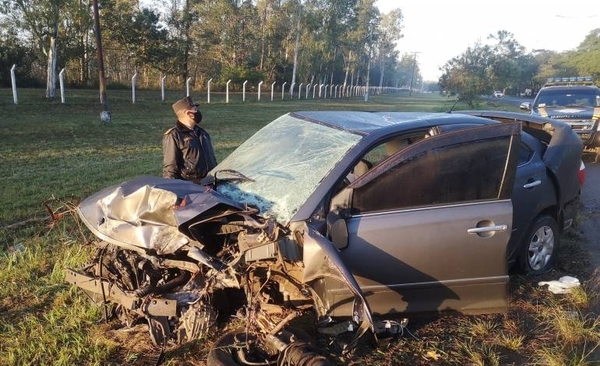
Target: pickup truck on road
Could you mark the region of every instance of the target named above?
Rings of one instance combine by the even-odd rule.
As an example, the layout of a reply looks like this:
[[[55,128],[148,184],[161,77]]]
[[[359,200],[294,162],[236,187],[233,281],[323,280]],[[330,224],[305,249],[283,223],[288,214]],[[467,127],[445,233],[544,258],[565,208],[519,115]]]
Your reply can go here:
[[[540,89],[533,102],[523,102],[519,108],[529,111],[533,114],[560,120],[569,124],[582,140],[586,151],[595,153],[595,162],[600,159],[600,89],[594,83],[592,77],[570,77],[566,78],[549,78],[546,84]]]

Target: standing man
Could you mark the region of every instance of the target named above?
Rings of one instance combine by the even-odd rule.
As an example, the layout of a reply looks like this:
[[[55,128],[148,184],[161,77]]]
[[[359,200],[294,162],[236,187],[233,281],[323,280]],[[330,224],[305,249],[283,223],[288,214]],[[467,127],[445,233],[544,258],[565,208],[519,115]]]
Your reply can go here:
[[[197,183],[206,176],[209,171],[217,165],[212,144],[209,134],[203,129],[198,126],[202,119],[202,115],[196,103],[188,96],[174,103],[172,107],[178,120],[175,127],[168,130],[163,136],[162,144],[163,150],[163,177],[167,178],[188,180]]]

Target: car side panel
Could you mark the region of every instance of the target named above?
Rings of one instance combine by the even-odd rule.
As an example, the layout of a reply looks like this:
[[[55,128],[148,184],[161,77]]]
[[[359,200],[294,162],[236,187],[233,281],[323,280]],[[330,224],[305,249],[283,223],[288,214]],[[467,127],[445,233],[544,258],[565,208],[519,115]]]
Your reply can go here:
[[[511,232],[513,210],[511,196],[517,162],[516,155],[520,142],[520,127],[517,123],[471,128],[442,134],[421,140],[391,156],[352,183],[332,200],[333,212],[339,211],[341,219],[328,220],[332,240],[340,250],[340,257],[355,277],[374,313],[379,316],[395,313],[433,313],[451,311],[473,314],[506,311],[508,280],[506,251]],[[335,280],[326,278],[321,289],[327,289],[324,300],[333,316],[351,316],[350,301],[344,290],[334,284]],[[339,220],[344,220],[345,233],[339,231]]]
[[[497,312],[505,312],[507,308],[507,293],[506,244],[509,238],[512,215],[512,203],[506,200],[456,205],[445,207],[425,208],[357,216],[348,220],[350,244],[340,252],[340,257],[353,273],[375,314],[381,315],[398,312],[409,313],[438,312],[452,310],[470,314]],[[507,224],[509,229],[484,236],[468,233],[468,229],[476,227],[478,223],[487,219],[497,225]],[[343,304],[349,300],[347,292],[338,288],[328,293],[332,304]],[[333,315],[345,315],[350,309],[347,305],[336,306]]]
[[[540,142],[526,134],[522,134],[522,140],[533,150],[533,155],[529,161],[523,163],[518,166],[515,178],[515,183],[512,194],[512,198],[514,209],[513,225],[511,238],[508,249],[508,258],[511,263],[516,259],[518,248],[529,226],[538,214],[540,214],[543,210],[556,205],[556,192],[555,183],[548,175],[548,171],[545,164],[542,160],[543,149]]]

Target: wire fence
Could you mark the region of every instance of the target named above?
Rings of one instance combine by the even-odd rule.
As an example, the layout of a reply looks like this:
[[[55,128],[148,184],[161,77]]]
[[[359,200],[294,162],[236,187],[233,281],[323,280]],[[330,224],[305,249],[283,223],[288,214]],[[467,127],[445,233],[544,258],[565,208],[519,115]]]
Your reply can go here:
[[[216,92],[212,91],[213,83],[211,78],[202,86],[204,102],[211,103],[249,102],[254,101],[272,102],[280,100],[325,99],[336,99],[363,96],[367,102],[370,95],[376,95],[396,92],[406,88],[384,87],[377,87],[365,85],[323,84],[315,83],[290,83],[284,82],[280,84],[274,82],[266,85],[262,80],[255,85],[246,80],[240,85],[227,81],[224,87],[224,91]],[[70,93],[65,87],[65,68],[59,72],[59,95],[61,103],[66,103]],[[19,104],[18,82],[15,72],[16,64],[11,69],[11,81],[13,104]],[[131,101],[134,105],[138,100],[137,73],[131,77]],[[181,92],[186,96],[190,96],[200,88],[193,89],[191,82],[192,78],[187,78],[185,89]],[[160,98],[163,102],[167,100],[167,91],[165,87],[166,76],[161,77]]]

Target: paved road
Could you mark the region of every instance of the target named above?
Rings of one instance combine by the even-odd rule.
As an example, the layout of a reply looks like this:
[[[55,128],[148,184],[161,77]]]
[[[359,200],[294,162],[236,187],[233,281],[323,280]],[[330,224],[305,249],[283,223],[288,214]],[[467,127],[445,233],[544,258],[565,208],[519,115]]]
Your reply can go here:
[[[582,204],[580,214],[583,218],[581,226],[581,231],[585,239],[583,245],[591,253],[591,263],[597,267],[600,267],[600,163],[594,163],[587,156],[584,160],[586,163],[586,181],[582,193]]]
[[[485,99],[514,106],[518,106],[523,102],[533,102],[533,98],[529,98],[510,96],[505,96],[501,98],[497,98],[490,96],[482,96],[483,99]]]

